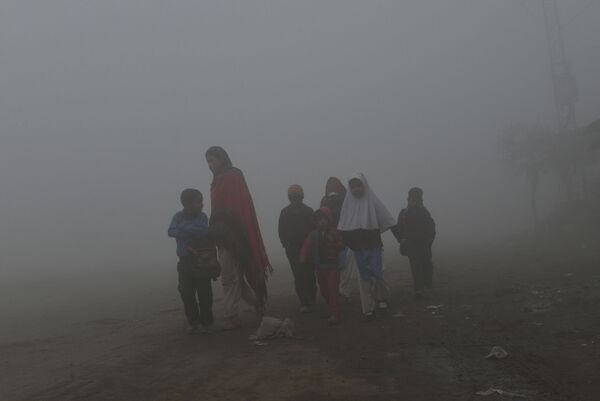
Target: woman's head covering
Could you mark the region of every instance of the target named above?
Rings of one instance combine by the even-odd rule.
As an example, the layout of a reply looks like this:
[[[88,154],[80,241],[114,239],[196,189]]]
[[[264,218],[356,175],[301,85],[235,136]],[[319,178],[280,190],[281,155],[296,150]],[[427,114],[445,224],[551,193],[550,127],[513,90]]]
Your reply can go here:
[[[222,147],[218,146],[211,146],[206,152],[206,157],[211,156],[216,158],[221,161],[223,170],[228,170],[234,167],[228,154]]]
[[[343,197],[346,193],[346,189],[340,180],[336,177],[331,177],[327,180],[325,192],[325,196],[329,196],[335,194],[340,195]]]
[[[346,196],[341,210],[338,228],[341,231],[351,231],[359,229],[372,230],[378,229],[383,232],[396,225],[396,221],[389,212],[370,187],[364,174],[358,173],[347,180],[357,179],[361,181],[365,189],[365,193],[362,197],[358,198],[350,193]]]

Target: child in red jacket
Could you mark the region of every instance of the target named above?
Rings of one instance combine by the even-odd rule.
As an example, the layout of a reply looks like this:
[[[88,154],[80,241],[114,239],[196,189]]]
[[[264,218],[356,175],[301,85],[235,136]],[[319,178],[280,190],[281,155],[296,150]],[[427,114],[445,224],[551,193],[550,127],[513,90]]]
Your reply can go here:
[[[340,261],[339,255],[343,248],[341,237],[336,228],[331,210],[325,206],[314,212],[313,219],[317,229],[310,233],[306,239],[302,248],[300,259],[302,263],[313,262],[320,290],[327,304],[330,316],[328,320],[329,325],[339,323],[338,289],[339,269]]]

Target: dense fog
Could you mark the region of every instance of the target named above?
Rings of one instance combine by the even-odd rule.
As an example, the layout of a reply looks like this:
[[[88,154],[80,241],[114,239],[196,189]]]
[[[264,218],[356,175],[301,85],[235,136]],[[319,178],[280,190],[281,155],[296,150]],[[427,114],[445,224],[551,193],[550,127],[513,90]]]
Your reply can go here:
[[[354,172],[363,171],[380,197],[395,215],[405,203],[407,189],[418,184],[425,190],[425,203],[437,219],[440,247],[491,241],[532,226],[526,181],[506,170],[499,157],[497,136],[507,124],[530,120],[554,125],[554,103],[540,0],[320,1],[187,1],[175,2],[112,0],[90,2],[5,0],[0,5],[0,273],[2,278],[61,274],[75,271],[174,268],[174,242],[165,235],[170,218],[179,208],[179,192],[186,187],[198,187],[205,195],[207,212],[211,178],[204,154],[210,145],[222,145],[245,174],[252,193],[268,251],[276,268],[287,269],[276,234],[276,223],[290,184],[302,184],[308,205],[317,206],[329,175],[345,179]],[[579,120],[583,125],[597,118],[600,101],[600,8],[583,0],[559,0],[567,51],[580,89]],[[550,182],[541,187],[541,209],[547,213],[562,197]]]

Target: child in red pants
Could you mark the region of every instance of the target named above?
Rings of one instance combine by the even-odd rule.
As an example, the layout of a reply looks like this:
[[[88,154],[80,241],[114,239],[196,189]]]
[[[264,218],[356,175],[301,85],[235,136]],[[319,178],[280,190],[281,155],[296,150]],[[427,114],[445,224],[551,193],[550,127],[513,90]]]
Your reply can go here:
[[[314,263],[318,283],[321,293],[327,304],[329,315],[328,324],[335,324],[339,322],[338,290],[339,270],[339,255],[343,247],[342,240],[334,224],[333,216],[331,210],[327,207],[322,207],[314,213],[313,220],[317,229],[310,233],[306,239],[302,248],[300,257],[301,263]]]

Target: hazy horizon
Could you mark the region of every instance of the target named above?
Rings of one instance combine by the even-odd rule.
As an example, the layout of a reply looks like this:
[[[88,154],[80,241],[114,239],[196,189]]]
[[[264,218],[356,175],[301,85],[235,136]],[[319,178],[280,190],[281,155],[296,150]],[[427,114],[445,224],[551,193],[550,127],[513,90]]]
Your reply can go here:
[[[178,196],[184,187],[198,187],[209,200],[211,176],[203,156],[208,147],[221,144],[247,177],[271,258],[282,258],[275,228],[280,209],[286,205],[286,188],[293,183],[304,185],[308,205],[317,206],[329,176],[347,177],[357,171],[363,171],[382,200],[395,216],[404,205],[407,190],[416,184],[425,190],[425,201],[438,223],[439,245],[493,240],[531,226],[526,182],[505,169],[497,152],[497,134],[508,124],[525,120],[554,125],[554,106],[540,1],[445,0],[400,2],[343,0],[329,2],[191,1],[172,3],[127,0],[94,2],[54,1],[23,2],[10,0],[0,4],[0,88],[0,174],[1,190],[0,273],[5,277],[62,271],[140,268],[146,266],[172,268],[175,260],[174,243],[165,233],[172,214],[179,209]],[[577,110],[581,125],[599,117],[600,72],[600,8],[596,3],[581,13],[586,0],[560,0],[567,49],[581,97]],[[541,194],[542,210],[546,212],[561,199],[551,181],[544,181]]]

